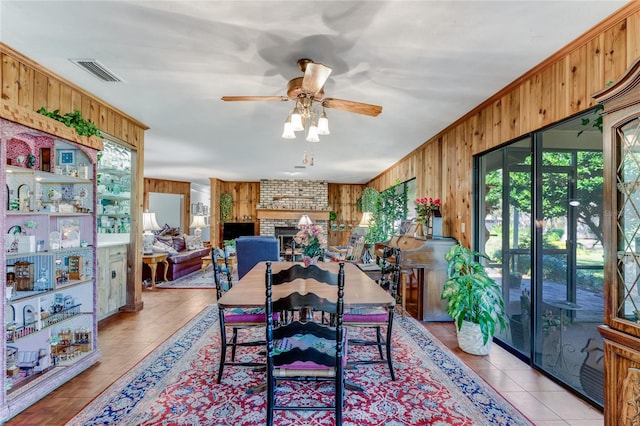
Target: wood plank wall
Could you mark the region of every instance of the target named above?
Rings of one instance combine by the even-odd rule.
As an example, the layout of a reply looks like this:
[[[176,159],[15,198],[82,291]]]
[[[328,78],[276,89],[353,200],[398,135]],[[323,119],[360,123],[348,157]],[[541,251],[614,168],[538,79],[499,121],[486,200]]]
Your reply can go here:
[[[143,210],[147,210],[149,205],[149,192],[172,194],[183,195],[183,210],[181,214],[181,221],[180,226],[183,233],[189,234],[190,214],[190,206],[191,182],[148,178],[144,178]]]
[[[0,88],[3,105],[29,111],[36,111],[42,107],[50,111],[58,108],[62,115],[78,109],[85,118],[90,120],[101,130],[129,144],[131,148],[137,151],[136,176],[131,177],[137,181],[142,180],[144,160],[144,131],[149,128],[144,124],[47,69],[6,45],[0,42]],[[132,238],[128,249],[127,301],[123,310],[134,311],[142,309],[141,267],[142,267],[140,238]],[[142,234],[139,218],[141,219],[143,190],[140,184],[132,195],[132,208],[131,236]],[[30,126],[33,114],[16,114],[15,119],[22,124]]]
[[[259,234],[259,225],[257,219],[257,206],[259,202],[260,194],[260,182],[246,182],[224,181],[212,178],[210,181],[210,195],[211,205],[210,214],[211,232],[210,236],[212,244],[216,246],[222,246],[222,223],[220,220],[220,206],[219,202],[221,194],[228,193],[232,195],[232,221],[237,222],[254,222],[254,233]]]
[[[369,185],[381,191],[393,185],[397,179],[405,181],[416,177],[417,195],[443,199],[443,229],[446,235],[451,235],[467,246],[471,245],[472,227],[472,179],[468,171],[472,169],[472,156],[595,106],[590,95],[604,88],[608,82],[617,80],[640,55],[640,2],[630,2],[629,4],[525,74],[446,128],[427,140],[418,148],[372,180]]]
[[[362,215],[357,209],[356,201],[362,196],[363,190],[367,185],[328,183],[328,205],[331,211],[336,212],[337,222],[355,226],[359,223]],[[352,231],[347,225],[344,231],[328,231],[328,245],[347,245],[351,232]]]

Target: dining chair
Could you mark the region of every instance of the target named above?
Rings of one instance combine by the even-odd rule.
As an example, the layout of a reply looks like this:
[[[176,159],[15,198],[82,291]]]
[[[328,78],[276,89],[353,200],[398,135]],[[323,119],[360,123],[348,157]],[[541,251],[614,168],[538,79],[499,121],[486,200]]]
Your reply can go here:
[[[224,367],[229,366],[262,367],[266,366],[264,362],[251,361],[236,361],[236,353],[237,347],[263,346],[267,343],[264,339],[238,342],[238,334],[239,330],[265,326],[266,317],[264,308],[258,308],[246,309],[240,308],[226,309],[218,308],[221,337],[220,335],[221,346],[219,367],[217,379],[217,384],[221,383]],[[212,250],[212,262],[214,270],[214,277],[216,288],[216,294],[218,301],[225,292],[231,289],[233,285],[231,270],[228,263],[228,256],[226,250],[224,252],[224,263],[218,263],[218,254],[215,247]],[[231,347],[231,359],[227,362],[227,351]],[[232,330],[231,337],[227,339],[227,327]]]
[[[359,308],[348,308],[344,314],[343,319],[345,327],[375,328],[376,340],[370,340],[359,338],[349,339],[348,344],[352,346],[377,346],[379,353],[380,359],[353,359],[349,362],[354,365],[361,364],[372,364],[387,363],[391,378],[395,382],[395,373],[393,368],[391,347],[392,341],[392,330],[394,315],[394,306],[389,307]],[[389,293],[396,300],[400,274],[401,250],[397,248],[384,247],[381,262],[381,277],[377,283]],[[382,328],[386,328],[386,337],[383,339]],[[386,360],[383,352],[383,347],[386,352]]]
[[[280,258],[280,251],[279,240],[272,236],[243,236],[236,239],[236,251],[238,278],[239,280],[256,265],[259,261],[278,261]]]
[[[344,307],[344,263],[341,261],[338,273],[333,273],[313,265],[306,267],[298,264],[277,273],[272,273],[271,262],[267,262],[266,279],[267,375],[267,425],[273,425],[275,410],[310,410],[335,411],[336,425],[342,425],[342,413],[344,402],[344,370],[346,363],[344,351],[346,340],[342,322]],[[292,380],[332,381],[335,389],[335,399],[332,405],[309,406],[305,404],[280,405],[276,397],[278,382]],[[272,299],[274,285],[289,283],[299,279],[314,280],[322,284],[322,288],[331,288],[337,296],[329,298],[321,296],[312,290],[304,291],[293,290],[287,295],[276,300]],[[278,324],[273,320],[274,314],[292,311],[325,311],[336,319],[332,326],[314,320],[304,315],[297,320]]]

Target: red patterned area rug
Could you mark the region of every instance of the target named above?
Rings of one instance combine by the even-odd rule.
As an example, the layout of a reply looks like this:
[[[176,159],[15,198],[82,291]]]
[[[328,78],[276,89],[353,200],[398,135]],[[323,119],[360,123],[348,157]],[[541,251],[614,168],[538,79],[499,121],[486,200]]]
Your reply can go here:
[[[68,423],[74,425],[116,424],[121,425],[265,425],[266,413],[265,393],[248,394],[246,390],[261,384],[266,374],[247,367],[226,367],[222,384],[215,384],[219,357],[219,330],[217,308],[213,305],[204,310],[182,329],[122,377]],[[397,381],[392,381],[384,364],[359,366],[346,372],[346,378],[365,388],[364,392],[345,390],[344,425],[532,425],[529,421],[481,378],[461,362],[417,321],[397,315],[393,336],[393,355]],[[303,400],[316,405],[333,397],[333,390],[325,383],[291,383],[279,386],[278,401]],[[275,425],[335,425],[333,412],[299,411],[275,412]],[[375,356],[373,348],[350,347],[349,357]],[[243,360],[261,357],[258,349],[241,348]],[[253,337],[264,337],[262,329]],[[350,336],[359,334],[354,330],[349,330]]]

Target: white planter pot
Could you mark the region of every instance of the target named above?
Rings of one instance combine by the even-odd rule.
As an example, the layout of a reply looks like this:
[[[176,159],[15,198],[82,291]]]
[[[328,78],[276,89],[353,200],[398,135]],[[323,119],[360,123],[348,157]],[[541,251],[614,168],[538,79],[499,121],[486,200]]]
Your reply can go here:
[[[492,340],[491,338],[488,340],[486,346],[483,342],[483,337],[479,325],[471,322],[463,321],[461,329],[457,331],[457,335],[459,347],[466,352],[475,355],[486,355],[490,352]]]

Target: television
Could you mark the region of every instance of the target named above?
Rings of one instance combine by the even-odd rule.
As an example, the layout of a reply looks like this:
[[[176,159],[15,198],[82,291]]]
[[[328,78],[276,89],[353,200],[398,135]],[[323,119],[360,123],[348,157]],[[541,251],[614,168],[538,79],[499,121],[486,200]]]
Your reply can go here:
[[[227,222],[223,224],[223,240],[228,240],[235,239],[241,236],[255,236],[255,224],[252,222]]]

